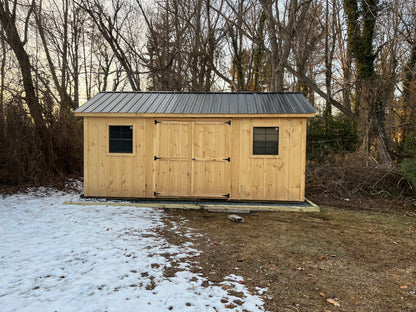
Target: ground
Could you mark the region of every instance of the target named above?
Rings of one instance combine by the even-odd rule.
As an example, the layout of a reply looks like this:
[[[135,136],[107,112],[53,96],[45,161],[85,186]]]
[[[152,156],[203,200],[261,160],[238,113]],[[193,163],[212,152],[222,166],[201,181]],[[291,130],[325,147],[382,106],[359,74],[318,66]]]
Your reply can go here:
[[[228,220],[228,214],[184,211],[167,211],[138,208],[103,206],[65,206],[64,202],[77,194],[47,189],[38,189],[14,195],[4,195],[0,205],[0,302],[1,311],[238,311],[416,311],[416,209],[412,200],[404,201],[369,200],[353,198],[339,199],[335,208],[330,199],[322,198],[321,213],[264,212],[244,215],[244,223],[236,223]]]
[[[201,272],[212,282],[217,282],[232,272],[236,272],[243,277],[249,290],[255,287],[268,288],[263,297],[266,311],[416,311],[416,217],[394,212],[376,212],[345,209],[323,206],[320,213],[294,213],[280,212],[243,215],[245,223],[234,223],[229,221],[225,215],[202,212],[170,212],[171,220],[188,220],[189,226],[205,236],[196,238],[192,244],[202,252],[194,260],[196,264],[202,264]],[[161,229],[166,237],[171,237],[173,242],[179,238],[177,234],[171,235],[169,219],[165,219],[166,226]]]
[[[18,311],[221,311],[228,311],[231,304],[238,306],[238,311],[263,311],[263,300],[259,297],[267,290],[258,288],[249,291],[245,285],[244,279],[238,274],[225,275],[220,283],[212,283],[201,274],[191,271],[190,260],[200,255],[191,243],[199,234],[183,227],[182,221],[170,221],[170,230],[173,235],[176,228],[181,228],[181,236],[185,240],[179,245],[170,243],[158,232],[164,225],[165,211],[146,208],[67,205],[63,203],[79,195],[43,188],[39,188],[13,195],[4,195],[0,200],[0,305],[1,312]]]

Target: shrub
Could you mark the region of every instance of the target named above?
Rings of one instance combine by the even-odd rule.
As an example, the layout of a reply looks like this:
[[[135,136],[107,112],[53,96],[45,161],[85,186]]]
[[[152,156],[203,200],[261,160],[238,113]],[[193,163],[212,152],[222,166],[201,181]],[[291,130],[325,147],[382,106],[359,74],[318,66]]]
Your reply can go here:
[[[58,111],[51,111],[48,117],[47,138],[47,142],[41,140],[36,134],[37,133],[33,121],[24,109],[22,104],[13,99],[5,107],[5,117],[0,130],[0,184],[10,185],[48,183],[58,178],[73,175],[78,176],[82,175],[83,147],[82,122],[70,113],[63,114]],[[43,149],[46,147],[49,151],[46,155]]]
[[[407,133],[407,134],[404,140],[401,144],[402,152],[407,157],[413,158],[416,157],[416,128]]]
[[[413,191],[416,192],[416,158],[412,158],[414,159],[406,159],[401,162],[400,171],[403,176],[410,182],[413,188]]]
[[[308,127],[307,140],[307,159],[319,162],[322,162],[326,160],[330,160],[333,155],[342,155],[356,151],[359,146],[359,140],[356,125],[343,115],[339,115],[335,117],[331,116],[327,118],[318,117],[311,120]]]

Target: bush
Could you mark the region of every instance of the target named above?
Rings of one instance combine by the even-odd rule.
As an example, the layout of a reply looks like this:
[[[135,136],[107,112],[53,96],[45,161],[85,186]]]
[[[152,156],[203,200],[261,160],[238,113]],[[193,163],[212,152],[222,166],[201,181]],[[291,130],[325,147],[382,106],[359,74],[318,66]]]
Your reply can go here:
[[[343,115],[339,115],[335,117],[331,116],[327,118],[318,117],[311,120],[308,127],[307,138],[307,159],[319,162],[330,160],[335,155],[344,155],[356,151],[359,146],[359,140],[356,125]]]
[[[401,162],[400,171],[400,172],[411,184],[413,188],[413,191],[416,192],[416,158],[412,158],[414,159],[406,159]]]
[[[345,155],[331,163],[321,164],[309,164],[306,171],[306,186],[307,196],[322,196],[339,199],[350,198],[377,198],[402,199],[413,195],[415,190],[407,181],[411,179],[405,177],[399,167],[394,166],[390,168],[379,166],[376,162],[372,162],[364,156],[358,153],[354,153]],[[413,178],[416,178],[416,160],[414,159],[413,166],[409,173],[413,172]]]
[[[7,185],[12,185],[48,183],[56,179],[73,175],[78,176],[82,176],[83,158],[83,147],[82,122],[76,118],[70,113],[63,114],[58,111],[51,111],[48,117],[47,140],[42,140],[35,134],[37,133],[33,121],[24,109],[22,104],[15,99],[5,106],[5,118],[0,129],[0,184]],[[44,150],[45,146],[49,150],[46,154]]]
[[[402,154],[406,155],[406,157],[408,157],[412,158],[416,157],[416,128],[415,128],[406,134],[406,136],[400,146],[402,150]]]

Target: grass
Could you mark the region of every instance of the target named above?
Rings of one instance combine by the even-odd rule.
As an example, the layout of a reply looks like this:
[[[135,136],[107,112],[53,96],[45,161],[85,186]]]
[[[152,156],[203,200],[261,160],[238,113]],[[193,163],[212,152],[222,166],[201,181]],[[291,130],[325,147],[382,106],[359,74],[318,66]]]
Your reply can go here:
[[[361,211],[327,207],[321,207],[321,213],[295,213],[275,212],[244,215],[245,223],[235,223],[228,220],[228,214],[189,211],[171,211],[166,214],[165,227],[160,231],[171,242],[183,242],[184,235],[169,230],[173,222],[180,221],[179,231],[185,234],[190,230],[204,235],[194,236],[193,241],[196,248],[202,251],[201,255],[189,260],[194,266],[194,270],[201,273],[214,283],[222,281],[225,276],[232,273],[243,276],[247,287],[255,293],[255,287],[268,287],[264,296],[266,311],[416,311],[416,217],[403,215],[395,211],[389,212]],[[332,299],[339,303],[339,308],[326,300]]]

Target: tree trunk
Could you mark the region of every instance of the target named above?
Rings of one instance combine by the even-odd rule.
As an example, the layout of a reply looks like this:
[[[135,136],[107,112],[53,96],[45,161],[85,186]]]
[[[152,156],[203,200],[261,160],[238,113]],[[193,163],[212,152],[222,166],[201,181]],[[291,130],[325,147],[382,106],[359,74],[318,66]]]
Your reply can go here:
[[[25,94],[25,100],[36,127],[40,134],[44,134],[46,130],[46,125],[43,118],[41,106],[36,94],[31,69],[32,68],[29,56],[24,47],[26,43],[25,40],[22,41],[19,35],[15,21],[16,21],[15,10],[11,12],[9,10],[9,5],[4,3],[4,1],[0,1],[0,22],[4,31],[5,39],[13,51],[17,59],[22,77]],[[28,16],[32,13],[34,4],[32,2],[32,7],[29,9]],[[13,5],[17,6],[16,1]]]
[[[359,100],[361,104],[361,108],[359,116],[358,130],[363,142],[360,147],[360,152],[367,156],[372,154],[379,164],[386,165],[391,165],[392,161],[391,157],[388,152],[389,149],[388,142],[385,132],[384,125],[384,111],[383,102],[379,100],[379,94],[381,91],[377,84],[375,76],[370,78],[359,81]]]
[[[1,139],[2,132],[4,129],[5,114],[4,113],[4,98],[5,78],[5,67],[7,60],[7,52],[5,43],[4,39],[0,37],[1,42],[2,56],[1,70],[0,75],[1,75],[0,88],[0,137]],[[1,32],[3,35],[3,29],[1,26]]]

